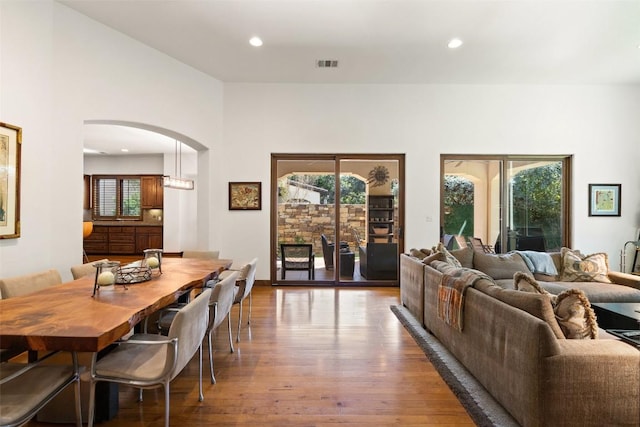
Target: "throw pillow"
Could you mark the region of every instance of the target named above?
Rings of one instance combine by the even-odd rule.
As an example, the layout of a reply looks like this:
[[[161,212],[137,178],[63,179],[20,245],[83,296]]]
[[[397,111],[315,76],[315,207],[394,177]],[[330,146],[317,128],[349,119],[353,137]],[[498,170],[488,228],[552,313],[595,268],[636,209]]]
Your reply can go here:
[[[512,279],[517,272],[530,272],[523,258],[517,252],[510,252],[506,254],[487,254],[479,252],[476,252],[473,259],[474,267],[497,280],[502,279]]]
[[[582,290],[576,289],[570,289],[560,293],[557,297],[555,312],[556,318],[566,338],[571,339],[595,339],[598,335],[598,327],[595,314],[586,296]]]
[[[523,272],[517,272],[513,278],[514,284],[514,288],[520,291],[540,294],[542,295],[546,295],[554,306],[556,305],[557,296],[550,293],[544,289],[542,287],[535,279],[535,278],[528,274]]]
[[[441,242],[440,242],[437,247],[437,252],[439,252],[443,254],[445,262],[455,267],[461,268],[462,266],[459,260],[449,252]]]
[[[460,263],[464,267],[469,268],[473,268],[473,261],[474,251],[470,246],[466,248],[460,249],[450,251],[450,254],[454,256]]]
[[[409,252],[411,256],[419,259],[420,260],[424,259],[428,254],[426,254],[420,250],[413,248]]]
[[[430,262],[437,261],[444,261],[444,256],[442,253],[438,252],[434,252],[430,255],[425,257],[422,261],[423,263],[428,265],[432,263]]]
[[[597,253],[585,256],[576,251],[563,247],[561,250],[562,263],[561,276],[561,281],[574,282],[593,282],[612,283],[608,277],[608,257],[606,253]]]

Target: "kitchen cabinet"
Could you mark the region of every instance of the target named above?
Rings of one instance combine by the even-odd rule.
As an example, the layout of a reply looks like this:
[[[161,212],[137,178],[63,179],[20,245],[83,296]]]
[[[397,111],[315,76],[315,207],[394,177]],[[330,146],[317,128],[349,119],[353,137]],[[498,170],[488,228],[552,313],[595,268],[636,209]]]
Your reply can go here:
[[[135,252],[135,227],[109,227],[109,254],[130,254]]]
[[[104,226],[100,226],[94,225],[92,233],[88,237],[83,240],[83,245],[84,249],[87,254],[104,254],[108,253],[109,249],[108,242],[108,227]]]
[[[144,209],[163,209],[163,176],[159,175],[154,175],[152,176],[141,176],[141,207]]]
[[[162,249],[163,245],[163,230],[162,226],[135,226],[136,244],[136,253],[142,253],[146,249]]]
[[[162,249],[163,245],[163,228],[161,225],[157,226],[145,226],[125,225],[121,226],[109,225],[94,225],[93,231],[91,235],[84,239],[83,244],[86,253],[90,254],[107,255],[111,254],[118,255],[130,255],[139,254],[142,258],[143,250],[151,248],[156,249]]]

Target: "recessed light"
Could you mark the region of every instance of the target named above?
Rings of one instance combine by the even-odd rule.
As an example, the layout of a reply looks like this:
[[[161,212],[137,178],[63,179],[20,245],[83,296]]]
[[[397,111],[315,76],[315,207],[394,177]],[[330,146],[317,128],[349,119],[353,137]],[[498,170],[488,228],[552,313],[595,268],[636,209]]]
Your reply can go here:
[[[123,148],[122,147],[121,152],[129,152],[129,149]]]
[[[450,49],[454,49],[459,48],[463,44],[462,40],[461,40],[457,38],[454,38],[449,41],[448,46]]]
[[[250,44],[255,47],[259,47],[263,45],[263,41],[259,38],[260,37],[254,36],[249,41]]]

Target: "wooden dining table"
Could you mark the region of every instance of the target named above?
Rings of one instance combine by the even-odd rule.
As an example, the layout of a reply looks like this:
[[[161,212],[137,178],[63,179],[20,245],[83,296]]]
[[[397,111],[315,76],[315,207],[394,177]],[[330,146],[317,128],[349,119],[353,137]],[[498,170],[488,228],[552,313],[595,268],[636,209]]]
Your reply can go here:
[[[162,260],[162,273],[153,273],[151,280],[134,284],[102,287],[93,295],[95,277],[91,275],[30,294],[0,301],[0,348],[16,348],[34,350],[61,350],[81,352],[99,352],[126,334],[145,317],[174,302],[181,296],[193,289],[201,287],[212,275],[230,267],[232,260],[212,259],[168,258]]]

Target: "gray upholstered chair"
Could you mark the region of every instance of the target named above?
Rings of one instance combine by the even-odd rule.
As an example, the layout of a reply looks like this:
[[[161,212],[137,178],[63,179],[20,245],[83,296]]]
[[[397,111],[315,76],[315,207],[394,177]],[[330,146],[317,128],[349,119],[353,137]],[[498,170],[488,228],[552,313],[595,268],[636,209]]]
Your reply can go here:
[[[47,287],[57,285],[62,283],[61,277],[58,271],[54,269],[51,269],[46,271],[3,279],[0,279],[0,297],[3,299],[25,295],[47,288]]]
[[[77,355],[71,352],[72,365],[47,364],[42,363],[55,353],[51,353],[46,356],[34,362],[26,364],[9,362],[0,364],[0,426],[20,426],[27,422],[50,401],[68,386],[74,384],[76,425],[82,427],[80,400],[80,388]]]
[[[250,324],[251,319],[252,299],[251,293],[255,280],[258,259],[256,258],[247,263],[243,264],[239,270],[239,275],[236,281],[236,286],[234,290],[234,305],[239,305],[238,328],[236,340],[238,343],[240,340],[240,334],[242,322],[242,304],[245,298],[249,297],[249,311],[247,324]],[[221,273],[219,277],[222,279],[236,270],[229,269]]]
[[[232,338],[230,313],[234,299],[234,290],[236,281],[240,272],[234,271],[213,285],[211,296],[209,302],[209,323],[207,329],[206,336],[208,341],[209,359],[210,377],[212,385],[216,383],[213,366],[213,337],[218,327],[227,319],[229,343],[231,352],[234,351]],[[178,310],[175,308],[169,308],[161,313],[158,323],[159,332],[166,334],[169,330],[174,317]]]
[[[177,312],[166,337],[154,334],[136,334],[126,341],[119,342],[117,347],[99,360],[94,353],[90,378],[89,418],[88,427],[92,427],[95,404],[95,387],[97,382],[104,381],[126,384],[140,389],[149,388],[164,387],[165,395],[165,426],[169,427],[170,393],[170,383],[187,365],[197,351],[199,355],[199,400],[203,401],[202,382],[202,344],[208,325],[208,305],[212,290],[206,288],[202,294]]]
[[[88,275],[95,275],[96,271],[94,264],[100,262],[105,262],[110,261],[107,259],[103,259],[74,266],[70,268],[74,281],[75,280]]]

